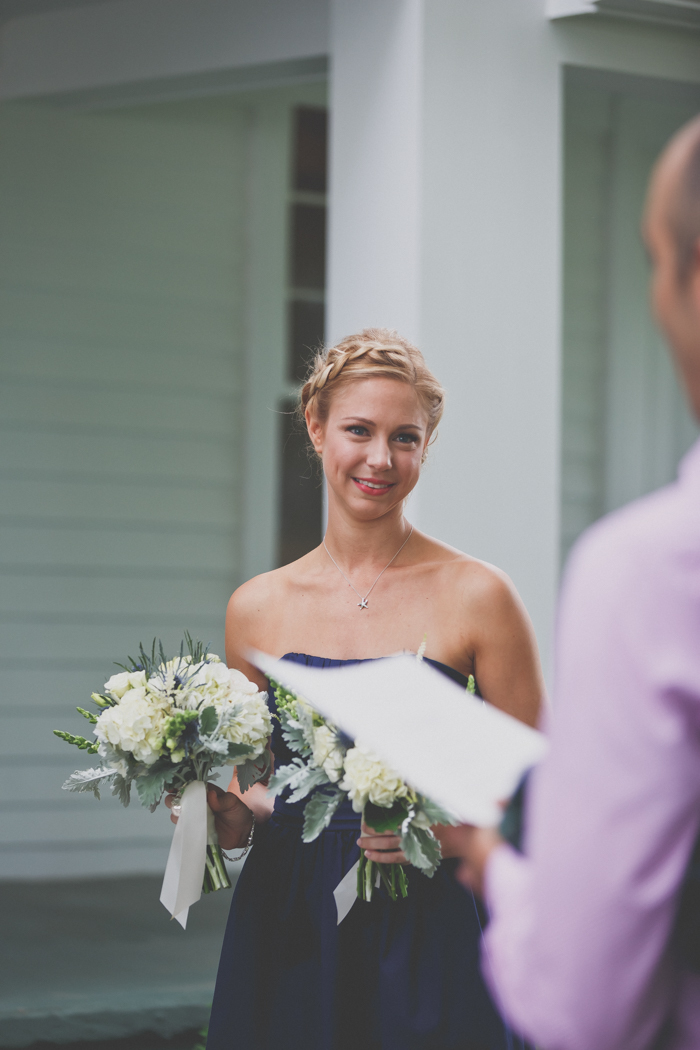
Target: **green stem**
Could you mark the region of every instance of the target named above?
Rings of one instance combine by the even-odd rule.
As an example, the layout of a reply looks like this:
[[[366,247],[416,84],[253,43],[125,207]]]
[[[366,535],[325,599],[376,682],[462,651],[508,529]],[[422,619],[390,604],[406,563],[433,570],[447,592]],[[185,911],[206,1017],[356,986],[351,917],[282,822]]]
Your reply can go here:
[[[205,868],[203,884],[203,893],[214,892],[226,888],[230,888],[231,884],[221,852],[220,847],[216,844],[208,843],[206,851]]]

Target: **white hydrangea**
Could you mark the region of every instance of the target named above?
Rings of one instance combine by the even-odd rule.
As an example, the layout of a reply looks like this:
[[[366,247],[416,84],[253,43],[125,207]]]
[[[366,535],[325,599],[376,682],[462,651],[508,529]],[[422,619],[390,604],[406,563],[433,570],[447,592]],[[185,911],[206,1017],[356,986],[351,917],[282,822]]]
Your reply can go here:
[[[398,799],[407,797],[408,789],[398,774],[385,765],[373,752],[358,746],[347,751],[344,761],[344,775],[339,787],[348,792],[355,812],[362,812],[368,801],[380,806],[389,807]]]
[[[219,733],[226,740],[232,743],[248,745],[252,756],[263,751],[272,732],[272,724],[265,694],[254,690],[258,695],[233,693],[218,705],[221,723]]]
[[[104,692],[112,695],[117,698],[121,699],[129,689],[144,688],[146,684],[146,678],[145,671],[128,672],[125,671],[111,676],[104,685]]]
[[[316,765],[323,768],[330,781],[334,783],[338,782],[343,773],[344,753],[338,745],[337,733],[325,725],[313,729],[313,759]]]
[[[119,704],[105,709],[98,718],[94,730],[96,738],[103,744],[108,744],[125,752],[131,753],[137,761],[150,765],[156,761],[162,748],[165,725],[171,711],[167,702],[155,699],[143,686],[127,688]]]

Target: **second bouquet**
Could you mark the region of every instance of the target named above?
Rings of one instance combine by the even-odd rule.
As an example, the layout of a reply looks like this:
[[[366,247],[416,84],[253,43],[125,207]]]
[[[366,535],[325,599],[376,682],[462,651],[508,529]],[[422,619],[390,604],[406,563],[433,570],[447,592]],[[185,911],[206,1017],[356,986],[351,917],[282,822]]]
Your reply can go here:
[[[305,701],[277,683],[271,683],[275,693],[277,713],[284,739],[295,755],[292,762],[276,771],[270,780],[269,790],[276,795],[288,791],[288,801],[292,803],[308,798],[304,811],[302,838],[304,842],[314,841],[328,825],[344,799],[349,798],[356,813],[361,813],[364,824],[378,832],[391,832],[400,837],[401,848],[409,863],[429,877],[433,876],[441,861],[440,846],[431,829],[431,825],[455,823],[452,816],[408,785],[373,752],[353,742],[328,723]],[[356,896],[368,902],[378,886],[383,885],[392,901],[408,895],[408,880],[402,864],[378,864],[369,860],[362,854],[356,868]]]

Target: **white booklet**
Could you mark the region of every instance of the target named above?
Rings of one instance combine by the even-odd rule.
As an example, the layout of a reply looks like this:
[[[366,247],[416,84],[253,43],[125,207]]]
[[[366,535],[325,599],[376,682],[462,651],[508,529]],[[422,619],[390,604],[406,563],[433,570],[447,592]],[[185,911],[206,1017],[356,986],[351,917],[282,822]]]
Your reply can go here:
[[[415,655],[403,655],[326,669],[310,667],[255,651],[248,658],[267,675],[309,702],[320,714],[361,745],[371,749],[417,791],[444,807],[462,822],[482,826],[498,825],[502,815],[502,803],[511,797],[525,772],[540,761],[547,749],[545,736],[473,695],[425,661],[418,660]]]

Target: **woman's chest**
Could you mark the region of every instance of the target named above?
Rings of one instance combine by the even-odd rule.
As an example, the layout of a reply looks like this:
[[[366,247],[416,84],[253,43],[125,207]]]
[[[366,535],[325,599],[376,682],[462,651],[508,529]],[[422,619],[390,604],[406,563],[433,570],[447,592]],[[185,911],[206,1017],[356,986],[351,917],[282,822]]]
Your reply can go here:
[[[470,631],[457,601],[438,586],[385,587],[377,593],[355,592],[346,585],[330,591],[315,593],[310,591],[291,596],[284,608],[278,609],[275,616],[274,649],[278,655],[294,651],[335,659],[372,658],[407,651],[416,652],[425,640],[430,656],[470,673]]]

